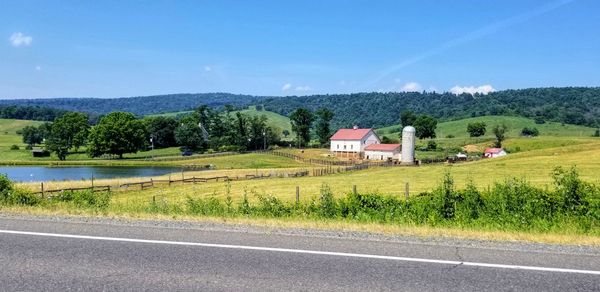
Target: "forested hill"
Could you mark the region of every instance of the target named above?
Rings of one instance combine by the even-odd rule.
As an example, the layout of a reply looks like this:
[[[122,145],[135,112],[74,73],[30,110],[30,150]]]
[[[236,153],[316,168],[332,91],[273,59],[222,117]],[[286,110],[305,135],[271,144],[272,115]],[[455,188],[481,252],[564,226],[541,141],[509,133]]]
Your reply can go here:
[[[95,114],[102,114],[114,111],[126,111],[141,115],[189,110],[203,104],[213,107],[218,107],[228,104],[238,107],[263,104],[266,110],[276,112],[287,116],[290,112],[300,107],[306,107],[313,110],[324,107],[334,111],[333,127],[348,127],[354,124],[364,127],[379,127],[397,124],[399,120],[399,114],[404,110],[411,110],[418,114],[428,114],[442,120],[449,120],[475,116],[492,115],[512,115],[534,118],[539,121],[554,121],[580,125],[597,126],[600,121],[600,87],[564,87],[562,88],[537,88],[499,91],[485,95],[456,95],[449,93],[407,93],[403,92],[342,94],[338,95],[318,95],[294,97],[263,97],[223,93],[183,94],[107,99],[81,98],[32,99],[26,100],[0,100],[0,105],[12,104],[51,107],[67,110],[80,111]]]
[[[443,120],[450,120],[474,116],[493,115],[514,115],[572,124],[593,126],[600,122],[600,88],[568,87],[564,88],[538,88],[500,91],[484,95],[473,95],[466,94],[456,95],[449,93],[363,93],[336,95],[319,95],[283,98],[268,98],[263,101],[266,110],[272,111],[285,115],[299,107],[306,107],[313,110],[322,107],[330,108],[335,114],[333,122],[335,127],[348,127],[354,124],[364,127],[378,127],[396,124],[399,122],[399,114],[404,110],[411,110],[419,114],[424,113],[432,115]]]
[[[121,98],[55,98],[33,99],[0,100],[0,105],[20,105],[50,107],[55,108],[72,111],[77,111],[96,114],[105,114],[114,111],[122,111],[131,112],[137,115],[144,115],[187,110],[193,109],[203,104],[213,107],[219,107],[228,104],[238,107],[255,103],[260,97],[245,95],[240,95],[225,93],[204,93],[200,94],[177,94],[135,97]]]

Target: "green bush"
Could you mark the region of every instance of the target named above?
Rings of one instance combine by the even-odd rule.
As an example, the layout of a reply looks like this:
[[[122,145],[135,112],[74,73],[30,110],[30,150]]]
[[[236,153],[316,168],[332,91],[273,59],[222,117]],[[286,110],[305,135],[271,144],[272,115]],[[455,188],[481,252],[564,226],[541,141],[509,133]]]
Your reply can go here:
[[[0,174],[0,200],[3,204],[10,205],[23,205],[32,206],[37,205],[41,202],[40,198],[24,190],[16,189],[13,184],[11,180],[4,174]]]
[[[13,144],[12,146],[11,144],[10,150],[19,150],[20,149],[18,145]]]
[[[281,217],[287,215],[291,213],[292,206],[287,206],[279,199],[271,195],[266,196],[258,195],[259,203],[255,209],[258,214],[263,215],[275,217]]]
[[[60,193],[56,196],[51,199],[59,202],[69,202],[74,204],[78,207],[92,208],[105,209],[109,207],[110,201],[110,194],[107,192],[102,192],[96,193],[91,190],[84,190],[80,191],[65,191]]]
[[[186,201],[187,209],[188,213],[198,215],[223,215],[226,209],[225,205],[221,203],[219,199],[212,197],[205,199],[199,198],[195,199],[188,197]]]

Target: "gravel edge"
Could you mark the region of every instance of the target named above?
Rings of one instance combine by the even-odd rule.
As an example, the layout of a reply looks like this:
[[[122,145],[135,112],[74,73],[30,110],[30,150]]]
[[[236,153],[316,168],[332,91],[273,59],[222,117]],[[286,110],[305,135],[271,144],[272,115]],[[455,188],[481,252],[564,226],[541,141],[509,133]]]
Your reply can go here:
[[[600,247],[581,245],[567,245],[551,244],[516,241],[501,241],[479,240],[448,237],[422,237],[403,235],[391,235],[367,232],[302,228],[276,227],[268,227],[248,224],[230,223],[221,223],[209,221],[163,220],[155,220],[97,217],[39,215],[5,212],[0,211],[0,219],[6,219],[51,222],[125,226],[135,226],[151,228],[163,228],[246,233],[259,234],[273,234],[277,235],[345,239],[350,240],[373,241],[411,244],[445,246],[468,248],[503,250],[580,255],[600,256]]]

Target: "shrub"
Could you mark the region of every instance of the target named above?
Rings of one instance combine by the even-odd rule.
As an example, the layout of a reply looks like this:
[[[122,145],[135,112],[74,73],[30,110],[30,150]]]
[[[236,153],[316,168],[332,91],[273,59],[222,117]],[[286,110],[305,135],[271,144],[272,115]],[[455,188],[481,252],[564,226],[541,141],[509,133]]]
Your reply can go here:
[[[536,116],[534,119],[535,123],[538,124],[544,124],[545,122],[546,121],[542,118],[544,117]]]
[[[319,215],[328,218],[332,218],[336,216],[338,210],[336,201],[332,192],[330,188],[327,184],[323,184],[320,191],[319,206]]]
[[[458,192],[457,195],[457,199],[458,203],[456,209],[456,215],[457,219],[467,222],[478,219],[480,214],[483,210],[484,202],[480,192],[478,191],[473,182],[470,179],[465,189]]]
[[[0,174],[0,195],[5,196],[13,189],[13,184],[11,180],[9,180],[6,174]]]
[[[15,144],[11,145],[10,150],[19,150],[20,149],[18,145],[13,145]]]
[[[523,136],[527,136],[534,137],[539,135],[539,133],[538,129],[534,127],[532,128],[524,127],[521,132],[522,137]]]
[[[24,205],[31,206],[38,205],[41,201],[41,199],[27,191],[14,188],[12,181],[4,174],[0,174],[0,200],[3,204],[12,205]]]
[[[429,151],[433,151],[437,149],[437,143],[433,140],[429,140],[427,143],[427,148],[425,148]]]
[[[104,192],[96,193],[91,190],[84,190],[80,191],[68,191],[62,192],[57,195],[52,199],[61,202],[70,202],[74,204],[78,207],[105,209],[109,206],[110,202],[110,195],[108,192]]]
[[[569,170],[565,170],[560,167],[555,167],[553,174],[554,182],[556,189],[556,193],[562,200],[563,209],[568,213],[579,214],[583,214],[587,212],[587,202],[585,197],[587,193],[591,191],[591,186],[580,180],[578,172],[574,166]]]
[[[186,204],[188,213],[199,215],[223,215],[226,208],[220,201],[217,197],[211,197],[206,199],[200,198],[194,199],[190,197],[187,197]]]
[[[16,205],[35,206],[41,203],[42,201],[40,197],[33,194],[27,191],[18,189],[13,189],[7,193],[7,195],[5,198],[5,202],[10,205]]]
[[[467,126],[467,132],[469,133],[470,137],[479,137],[485,135],[487,125],[483,122],[472,122],[474,123],[469,123]]]
[[[291,208],[286,206],[281,200],[271,195],[266,196],[258,195],[257,196],[259,200],[259,204],[256,208],[256,210],[259,214],[271,216],[276,217],[281,217],[290,214]]]

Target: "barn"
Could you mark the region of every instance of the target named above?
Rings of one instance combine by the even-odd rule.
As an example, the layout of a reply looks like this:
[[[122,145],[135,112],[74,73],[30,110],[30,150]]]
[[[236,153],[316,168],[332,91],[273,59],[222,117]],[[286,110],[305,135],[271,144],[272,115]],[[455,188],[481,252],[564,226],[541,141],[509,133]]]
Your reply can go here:
[[[340,129],[330,138],[330,150],[334,155],[339,157],[360,158],[364,158],[364,152],[366,147],[372,144],[380,144],[381,141],[372,128],[362,129],[355,126],[351,129]]]

